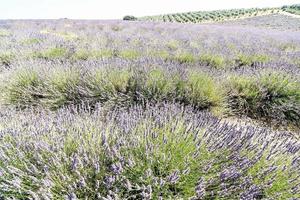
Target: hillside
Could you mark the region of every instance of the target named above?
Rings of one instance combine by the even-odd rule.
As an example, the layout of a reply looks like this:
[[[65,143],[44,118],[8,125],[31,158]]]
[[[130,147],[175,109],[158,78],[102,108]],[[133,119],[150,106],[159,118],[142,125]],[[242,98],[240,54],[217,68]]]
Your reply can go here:
[[[281,13],[272,14],[268,15],[258,16],[247,18],[228,21],[216,22],[216,24],[221,24],[229,26],[236,25],[236,26],[253,27],[266,29],[287,30],[299,31],[300,29],[300,14],[298,18],[298,16],[292,14],[286,13],[281,12]]]
[[[139,18],[136,18],[132,16],[128,16],[124,17],[124,20],[129,20],[152,21],[170,22],[187,23],[205,23],[209,22],[230,21],[235,20],[255,17],[281,13],[300,14],[300,5],[292,5],[290,6],[284,6],[280,8],[262,8],[240,9],[221,10],[209,11],[200,11],[180,13],[166,14],[159,15],[155,16],[147,16]]]

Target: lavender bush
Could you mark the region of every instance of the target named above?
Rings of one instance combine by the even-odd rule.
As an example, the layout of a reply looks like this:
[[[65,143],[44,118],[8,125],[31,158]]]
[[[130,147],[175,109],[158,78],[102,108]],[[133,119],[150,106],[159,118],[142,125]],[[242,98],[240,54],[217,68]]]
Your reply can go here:
[[[192,108],[165,104],[144,108],[137,106],[126,111],[120,110],[109,111],[104,108],[98,107],[95,112],[91,113],[88,108],[78,110],[74,108],[64,109],[57,112],[27,110],[20,113],[14,110],[5,110],[1,112],[0,179],[0,193],[2,198],[35,199],[150,199],[187,198],[198,199],[263,199],[267,198],[282,199],[299,199],[299,146],[299,142],[292,136],[286,133],[274,132],[249,126],[236,126],[221,122],[207,113],[194,113]]]
[[[259,76],[249,75],[229,76],[225,79],[215,78],[211,74],[202,72],[198,70],[185,70],[185,72],[179,72],[175,70],[166,70],[158,68],[150,68],[146,70],[131,68],[127,69],[101,68],[95,68],[83,69],[79,67],[64,68],[66,69],[58,68],[46,69],[35,68],[17,71],[7,78],[7,81],[3,81],[3,99],[7,104],[22,108],[30,106],[40,106],[49,108],[53,110],[60,108],[64,106],[86,104],[93,106],[97,104],[126,107],[135,104],[170,102],[175,102],[184,105],[190,105],[199,110],[208,110],[220,116],[235,114],[242,115],[268,122],[273,121],[290,124],[299,125],[300,113],[300,83],[292,76],[282,72],[274,72],[262,71]]]

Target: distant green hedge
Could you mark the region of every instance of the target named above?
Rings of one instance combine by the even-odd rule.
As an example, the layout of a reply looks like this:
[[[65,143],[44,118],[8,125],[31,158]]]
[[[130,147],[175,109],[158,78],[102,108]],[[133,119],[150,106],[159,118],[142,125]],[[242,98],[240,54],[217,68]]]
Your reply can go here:
[[[128,16],[124,16],[123,19],[123,20],[130,21],[136,21],[137,19],[137,18],[133,16],[127,15]]]

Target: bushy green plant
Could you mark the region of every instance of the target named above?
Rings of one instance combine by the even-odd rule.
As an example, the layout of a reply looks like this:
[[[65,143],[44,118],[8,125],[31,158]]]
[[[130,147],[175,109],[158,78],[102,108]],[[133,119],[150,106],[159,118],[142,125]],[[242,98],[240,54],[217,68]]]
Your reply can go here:
[[[111,58],[115,56],[118,56],[118,53],[116,51],[109,49],[102,49],[100,50],[95,50],[91,52],[92,59],[93,58]]]
[[[170,50],[174,50],[173,51],[178,49],[180,45],[179,41],[175,40],[171,40],[166,43],[167,48],[169,48]]]
[[[153,51],[148,51],[147,54],[152,57],[156,57],[161,58],[165,60],[171,59],[170,58],[171,56],[169,52],[167,51],[161,50],[157,51],[159,50],[155,50]]]
[[[41,52],[35,52],[33,56],[39,58],[48,59],[52,60],[50,59],[57,59],[64,58],[67,54],[68,52],[66,48],[56,47],[55,48],[51,48]]]
[[[5,53],[1,53],[0,56],[0,64],[5,66],[8,67],[10,66],[12,62],[15,57],[15,55],[9,52]]]
[[[22,44],[27,45],[31,45],[39,43],[43,40],[35,38],[34,38],[29,38],[24,40],[23,39]]]
[[[152,185],[151,196],[155,197],[160,196],[163,198],[192,197],[195,193],[194,187],[198,182],[202,174],[198,170],[213,157],[214,152],[210,154],[204,147],[202,148],[197,147],[198,140],[195,137],[194,133],[190,132],[184,132],[188,129],[183,121],[171,121],[160,127],[155,127],[155,137],[148,137],[141,134],[145,128],[144,123],[137,127],[135,136],[129,143],[135,143],[132,148],[122,149],[128,159],[132,158],[134,161],[133,165],[124,169],[124,174],[128,179],[128,183],[130,183],[132,192],[136,189],[135,195],[140,195],[135,185]],[[152,122],[150,121],[145,121],[145,124]],[[161,180],[162,182],[158,184],[157,180]],[[198,152],[198,156],[194,156],[196,152]],[[149,147],[150,143],[153,148]],[[134,158],[130,156],[134,154]],[[152,163],[148,161],[152,159]]]
[[[129,15],[126,16],[125,17],[124,15],[123,20],[131,21],[135,21],[138,19],[136,17]]]
[[[232,76],[234,77],[230,77],[229,81],[230,95],[230,103],[231,109],[239,113],[248,115],[252,112],[256,112],[254,108],[257,104],[259,100],[261,97],[261,92],[259,87],[259,83],[257,79],[253,77],[242,76]]]
[[[6,29],[0,29],[0,37],[6,37],[11,35],[10,31]]]
[[[81,102],[80,83],[81,79],[80,78],[80,74],[78,70],[73,68],[66,68],[68,69],[59,70],[55,69],[50,72],[47,77],[44,81],[45,87],[43,90],[44,94],[47,98],[42,99],[42,103],[45,107],[49,107],[53,109],[56,109],[62,107],[66,105],[75,104],[80,104]]]
[[[10,80],[7,81],[3,87],[4,93],[4,98],[6,102],[6,103],[17,106],[22,107],[34,106],[39,105],[40,101],[44,96],[41,92],[41,90],[44,86],[44,85],[41,78],[36,71],[28,70],[20,70],[13,75]]]
[[[239,54],[236,59],[235,61],[238,67],[245,66],[251,66],[253,67],[258,65],[263,64],[269,61],[270,61],[270,59],[267,55],[259,54],[253,55]]]
[[[186,91],[186,97],[189,104],[193,105],[201,109],[212,109],[213,112],[218,113],[222,113],[225,109],[226,108],[225,104],[224,91],[209,74],[196,72],[197,71],[192,71],[194,72],[190,72],[188,77]]]
[[[80,49],[82,50],[78,50],[73,56],[74,59],[85,60],[92,59],[107,58],[111,58],[116,56],[120,56],[120,53],[109,49],[95,50],[86,50]],[[132,57],[134,56],[134,53],[130,52],[123,52],[125,53],[121,55],[125,57],[124,58],[127,56],[131,58]],[[129,54],[132,53],[132,55]]]
[[[112,49],[90,50],[80,49],[74,52],[75,53],[70,53],[67,49],[63,48],[52,48],[54,49],[49,49],[45,51],[39,52],[34,52],[33,57],[37,58],[50,59],[48,60],[54,59],[71,58],[69,59],[76,60],[87,60],[91,59],[110,58],[118,56],[119,56],[120,53],[116,51],[110,50]],[[134,51],[130,51],[126,52],[123,52],[122,56],[130,58],[137,56]]]
[[[217,69],[221,69],[225,67],[225,60],[222,56],[210,54],[203,54],[205,55],[201,55],[199,59],[201,63],[205,64],[206,65],[210,66]]]
[[[76,52],[73,56],[73,59],[78,60],[76,59],[81,60],[87,60],[92,56],[92,52],[85,50],[81,49],[77,51]]]
[[[186,52],[181,52],[177,53],[174,57],[174,59],[178,61],[178,62],[182,64],[183,63],[194,63],[196,60],[195,56],[193,54]]]
[[[134,50],[124,50],[120,52],[119,55],[121,58],[133,60],[131,59],[137,59],[140,55],[140,53],[138,51]]]
[[[147,100],[156,102],[158,101],[167,100],[171,97],[174,92],[175,87],[171,77],[168,77],[164,71],[160,69],[155,69],[154,70],[150,70],[150,71],[145,73],[145,77],[139,82],[138,82],[141,92],[142,98],[147,99]]]
[[[283,43],[285,44],[281,44],[279,47],[282,51],[289,52],[293,52],[298,50],[300,48],[298,46],[293,43]]]
[[[135,84],[133,77],[133,73],[128,70],[118,70],[114,69],[110,70],[100,69],[92,73],[89,73],[85,79],[85,88],[82,90],[86,92],[85,96],[90,105],[94,105],[96,103],[104,103],[108,102],[117,105],[127,105],[131,103],[133,98],[134,98],[134,94],[131,93],[136,89]]]
[[[231,109],[237,113],[247,115],[254,118],[269,120],[276,119],[274,120],[285,122],[299,123],[300,115],[300,83],[287,74],[272,72],[270,73],[265,73],[257,77],[248,77],[242,76],[229,78],[229,102]]]
[[[295,59],[293,60],[293,64],[295,64],[299,69],[300,67],[300,59]]]

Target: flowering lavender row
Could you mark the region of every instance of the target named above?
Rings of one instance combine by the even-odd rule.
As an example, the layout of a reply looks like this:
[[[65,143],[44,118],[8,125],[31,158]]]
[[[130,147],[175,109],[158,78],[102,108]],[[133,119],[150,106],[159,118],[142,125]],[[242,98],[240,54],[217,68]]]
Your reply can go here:
[[[182,68],[189,66],[219,71],[220,69],[239,70],[244,67],[257,71],[263,68],[279,69],[284,68],[299,75],[299,48],[300,44],[299,30],[291,28],[291,24],[295,25],[299,19],[290,18],[281,20],[283,16],[274,16],[271,21],[276,21],[284,31],[265,29],[262,24],[270,24],[268,20],[261,22],[257,19],[257,24],[251,22],[251,26],[228,24],[199,25],[185,24],[174,24],[147,22],[100,21],[94,20],[87,21],[73,20],[43,20],[13,21],[5,20],[0,22],[0,70],[20,68],[30,65],[52,65],[52,62],[75,63],[86,66],[108,64],[120,66],[127,65],[137,65],[144,67],[156,65],[166,67],[170,65]],[[263,28],[252,27],[259,25]]]
[[[184,107],[174,104],[162,104],[145,108],[137,106],[122,110],[110,110],[103,107],[98,107],[92,113],[88,107],[80,108],[67,108],[54,112],[43,110],[36,111],[31,109],[21,112],[11,109],[1,109],[0,114],[0,198],[5,199],[246,199],[300,199],[300,179],[299,175],[300,165],[299,159],[300,147],[299,141],[289,134],[284,132],[276,132],[251,126],[231,125],[223,122],[207,113],[201,112],[194,112],[192,107]]]
[[[2,97],[3,104],[20,108],[24,108],[32,106],[39,107],[45,107],[55,110],[68,105],[88,104],[92,107],[98,104],[122,107],[127,107],[133,104],[138,104],[166,102],[175,102],[184,105],[189,105],[199,110],[207,110],[219,116],[237,115],[245,116],[267,122],[273,122],[284,125],[295,125],[299,127],[300,111],[300,83],[297,78],[284,72],[268,71],[263,71],[258,75],[245,74],[235,75],[225,73],[218,75],[209,71],[190,69],[180,69],[172,68],[166,69],[159,67],[149,67],[145,69],[133,66],[129,68],[121,67],[101,67],[63,66],[59,65],[55,67],[36,67],[24,68],[2,77],[1,83]]]

